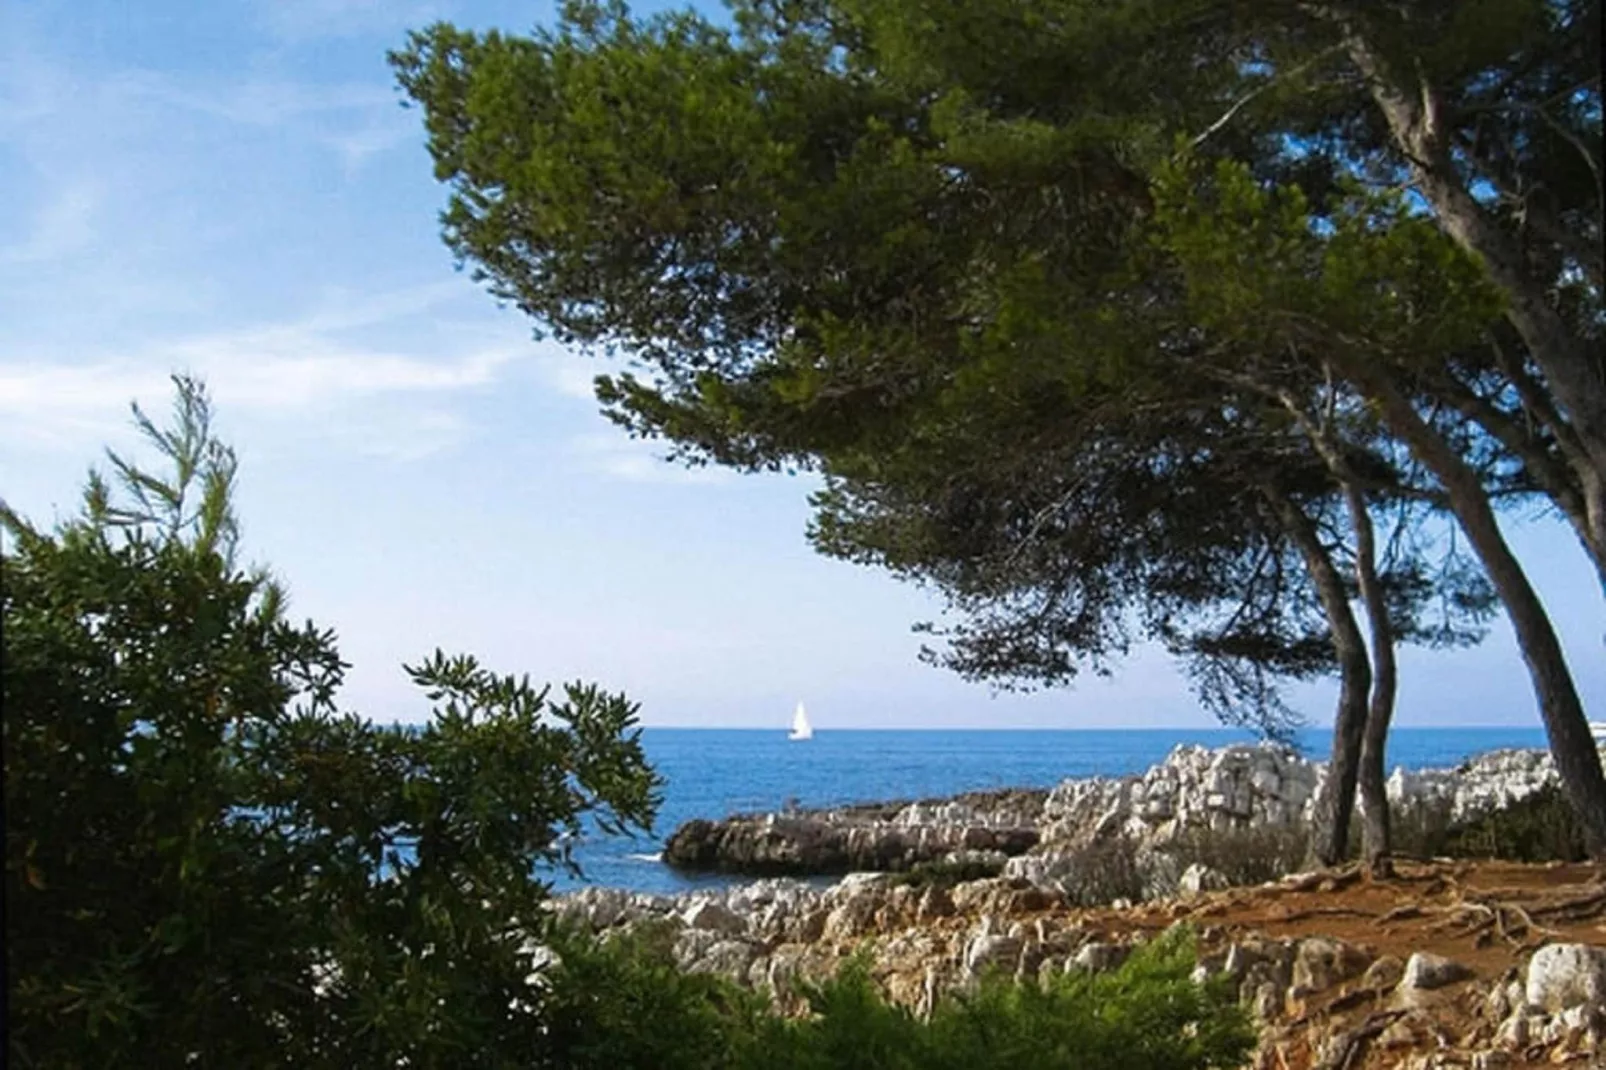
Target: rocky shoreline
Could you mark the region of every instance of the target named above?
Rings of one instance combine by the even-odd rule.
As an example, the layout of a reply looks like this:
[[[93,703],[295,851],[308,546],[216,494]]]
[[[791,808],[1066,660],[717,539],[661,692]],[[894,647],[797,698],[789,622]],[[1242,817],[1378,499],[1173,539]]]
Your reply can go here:
[[[1149,860],[1154,895],[1176,890],[1161,858],[1168,847],[1191,834],[1259,830],[1311,830],[1318,825],[1327,764],[1303,758],[1290,749],[1264,744],[1245,744],[1216,749],[1184,744],[1141,775],[1066,780],[1050,791],[1016,790],[972,793],[945,799],[687,821],[670,836],[663,855],[665,863],[683,870],[761,876],[826,876],[858,871],[898,872],[924,865],[994,865],[1004,873],[1044,884],[1064,875],[1088,845],[1120,838],[1133,843]],[[1452,821],[1527,799],[1557,781],[1550,755],[1532,750],[1502,750],[1481,755],[1453,769],[1396,770],[1387,785],[1396,812],[1436,806]]]
[[[553,901],[558,915],[606,936],[652,928],[666,939],[680,968],[722,975],[769,993],[785,1013],[803,1010],[802,983],[829,977],[852,955],[863,955],[887,996],[921,1014],[943,992],[962,989],[989,970],[1031,981],[1057,972],[1113,969],[1138,945],[1177,923],[1196,933],[1200,976],[1227,974],[1262,1028],[1256,1067],[1284,1069],[1379,1066],[1494,1068],[1565,1063],[1606,1066],[1606,874],[1591,866],[1402,862],[1399,880],[1374,883],[1356,869],[1296,874],[1240,888],[1203,865],[1179,870],[1172,849],[1200,829],[1220,834],[1299,828],[1315,820],[1325,767],[1273,746],[1236,746],[1213,751],[1186,745],[1140,776],[1067,781],[1050,791],[983,792],[950,799],[735,817],[683,826],[672,840],[674,857],[728,872],[851,872],[830,886],[772,877],[674,897],[592,888]],[[1431,806],[1458,820],[1530,797],[1556,781],[1547,755],[1527,750],[1482,755],[1454,769],[1395,773],[1388,786],[1397,808]],[[1146,865],[1141,895],[1097,906],[1074,894],[1099,844],[1115,839],[1136,847]],[[966,864],[993,863],[997,875],[967,880]]]
[[[765,879],[711,893],[659,896],[591,888],[556,902],[560,916],[606,936],[653,929],[666,939],[680,969],[718,974],[768,993],[784,1013],[804,1010],[803,985],[832,975],[852,956],[863,956],[887,997],[924,1014],[940,993],[963,989],[989,970],[1029,982],[1058,973],[1114,969],[1137,947],[1179,923],[1196,934],[1199,978],[1225,974],[1255,1018],[1263,1036],[1255,1067],[1270,1070],[1326,1067],[1491,1068],[1564,1064],[1598,1067],[1606,1056],[1606,881],[1594,867],[1405,863],[1397,880],[1374,884],[1356,869],[1300,874],[1261,886],[1195,893],[1132,906],[1078,909],[1048,888],[1010,877],[921,886],[884,874],[854,874],[825,889],[793,879]]]

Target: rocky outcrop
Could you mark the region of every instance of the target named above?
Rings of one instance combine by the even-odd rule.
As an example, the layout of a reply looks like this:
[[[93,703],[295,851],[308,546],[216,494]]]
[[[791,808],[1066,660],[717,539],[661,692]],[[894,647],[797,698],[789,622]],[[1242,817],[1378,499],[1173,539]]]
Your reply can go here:
[[[1166,847],[1194,831],[1268,830],[1317,827],[1326,780],[1326,764],[1305,759],[1290,749],[1267,744],[1244,744],[1215,749],[1183,744],[1141,775],[1067,780],[1052,790],[976,793],[951,799],[691,821],[674,832],[663,855],[667,863],[685,869],[756,875],[830,875],[859,870],[896,871],[931,862],[1002,865],[1005,875],[1050,884],[1080,862],[1079,849],[1122,838],[1146,852],[1140,859],[1145,895],[1165,895],[1178,889],[1184,867],[1170,864]],[[1454,821],[1526,798],[1557,782],[1553,762],[1544,751],[1505,750],[1481,755],[1452,770],[1395,771],[1388,783],[1391,801],[1396,807],[1437,806]]]
[[[1024,853],[1039,842],[1038,823],[1047,791],[1013,791],[974,793],[952,799],[898,804],[880,804],[796,813],[741,815],[720,821],[694,820],[681,825],[670,837],[663,852],[664,862],[681,869],[759,875],[833,875],[859,871],[903,871],[925,862],[944,861],[1001,864],[1006,858]]]

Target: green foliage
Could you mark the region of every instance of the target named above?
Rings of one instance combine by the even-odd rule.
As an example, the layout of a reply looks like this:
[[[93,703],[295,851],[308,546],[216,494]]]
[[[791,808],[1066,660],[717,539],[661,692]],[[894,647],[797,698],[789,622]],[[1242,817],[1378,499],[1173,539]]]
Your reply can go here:
[[[1242,1065],[1255,1042],[1246,1017],[1230,990],[1216,983],[1201,987],[1189,978],[1195,961],[1190,937],[1178,930],[1139,950],[1121,969],[1107,974],[1062,974],[1042,984],[1017,984],[1002,976],[985,979],[973,992],[940,998],[926,1022],[881,999],[863,964],[850,964],[836,979],[809,991],[811,1017],[769,1023],[755,1067],[868,1070],[984,1070],[988,1068],[1091,1070],[1178,1070]]]
[[[444,238],[492,287],[562,337],[632,357],[630,372],[596,382],[604,409],[630,432],[667,437],[681,459],[751,468],[812,467],[827,478],[810,535],[818,549],[936,588],[950,605],[928,659],[999,686],[1060,685],[1085,670],[1107,673],[1137,640],[1158,640],[1184,662],[1204,703],[1223,718],[1278,734],[1299,718],[1280,698],[1280,685],[1333,670],[1332,627],[1267,495],[1293,500],[1344,567],[1348,532],[1330,472],[1288,410],[1339,416],[1334,428],[1377,506],[1419,525],[1433,493],[1326,359],[1336,337],[1383,358],[1428,366],[1478,334],[1500,309],[1476,263],[1380,184],[1290,157],[1286,128],[1308,121],[1296,88],[1311,89],[1324,69],[1269,14],[1195,5],[946,0],[934,10],[875,0],[735,4],[734,30],[685,14],[633,20],[615,5],[572,3],[555,27],[522,39],[432,26],[391,58],[404,92],[422,106],[438,177],[450,187]],[[1402,639],[1418,638],[1410,619],[1458,575],[1402,549],[1399,574],[1434,577],[1432,589],[1396,584]],[[1309,78],[1243,63],[1246,54],[1313,72]],[[1316,102],[1348,121],[1358,108],[1352,96]],[[1248,97],[1241,123],[1216,122],[1237,99]],[[1377,133],[1351,122],[1352,139]]]
[[[590,818],[609,828],[646,825],[654,811],[657,790],[633,729],[635,706],[590,686],[570,685],[559,702],[528,684],[437,653],[409,672],[437,706],[424,728],[378,727],[333,705],[343,669],[330,632],[284,620],[282,595],[263,573],[234,566],[238,530],[231,507],[234,456],[214,439],[201,386],[180,378],[174,426],[161,430],[136,409],[136,421],[171,472],[158,477],[114,455],[118,486],[92,475],[82,515],[45,534],[5,510],[4,660],[8,1046],[11,1066],[188,1065],[518,1065],[539,1038],[538,997],[524,925],[536,924],[546,889],[537,868],[568,863],[569,839]]]
[[[1179,872],[1196,863],[1205,865],[1223,875],[1231,886],[1256,885],[1302,870],[1310,858],[1310,829],[1298,824],[1253,826],[1220,830],[1196,827],[1188,828],[1167,846],[1167,853],[1174,859]]]
[[[809,1013],[794,1019],[771,1014],[762,999],[723,978],[679,972],[671,963],[667,947],[652,930],[598,942],[572,934],[554,934],[557,963],[543,974],[551,989],[543,1010],[549,1024],[536,1065],[584,1068],[644,1067],[773,1070],[1205,1070],[1243,1065],[1255,1038],[1229,984],[1216,980],[1202,986],[1190,979],[1196,959],[1189,934],[1177,929],[1134,954],[1121,969],[1110,973],[1059,975],[1042,984],[1018,984],[1003,975],[986,977],[969,992],[944,995],[925,1020],[883,998],[863,959],[850,960],[836,976],[818,985],[803,985]]]
[[[1528,797],[1453,823],[1444,815],[1408,826],[1405,842],[1416,849],[1415,853],[1431,857],[1486,858],[1535,863],[1555,861],[1578,862],[1587,859],[1581,822],[1558,788],[1548,786]]]
[[[611,1070],[637,1067],[670,1070],[760,1067],[752,1055],[768,1009],[764,999],[719,976],[681,972],[672,961],[669,934],[646,929],[598,941],[588,934],[559,930],[549,936],[556,963],[544,972],[546,992],[541,1003],[543,1030],[537,1056],[522,1065],[570,1070]]]

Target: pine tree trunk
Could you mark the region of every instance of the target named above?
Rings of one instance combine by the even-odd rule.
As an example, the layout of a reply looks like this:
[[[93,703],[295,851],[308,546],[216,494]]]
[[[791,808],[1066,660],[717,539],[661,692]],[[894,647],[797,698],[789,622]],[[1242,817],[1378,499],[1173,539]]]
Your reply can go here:
[[[1386,788],[1386,741],[1394,709],[1397,686],[1395,638],[1381,581],[1377,573],[1374,529],[1363,493],[1353,482],[1345,482],[1344,492],[1356,538],[1357,579],[1371,634],[1372,688],[1360,755],[1359,782],[1364,824],[1364,859],[1375,878],[1392,874],[1390,814]]]
[[[1451,159],[1438,99],[1431,86],[1419,77],[1408,80],[1390,64],[1354,23],[1333,11],[1344,32],[1344,44],[1352,61],[1367,81],[1373,99],[1383,113],[1395,142],[1409,163],[1418,190],[1433,209],[1440,227],[1461,247],[1481,259],[1493,281],[1506,293],[1509,301],[1506,315],[1540,368],[1589,459],[1596,481],[1606,478],[1606,366],[1597,349],[1573,331],[1547,299],[1548,284],[1531,272],[1519,240],[1473,197]]]
[[[1406,396],[1362,359],[1347,369],[1382,406],[1387,422],[1445,487],[1450,507],[1482,562],[1508,614],[1532,681],[1562,788],[1580,822],[1590,856],[1606,862],[1606,776],[1560,642],[1540,600],[1501,533],[1487,495],[1479,479],[1442,437],[1422,419]]]
[[[1351,610],[1342,577],[1310,519],[1296,503],[1276,488],[1265,488],[1265,493],[1280,523],[1295,544],[1308,569],[1332,631],[1335,652],[1340,668],[1340,693],[1335,717],[1332,749],[1327,780],[1319,805],[1321,814],[1312,851],[1323,865],[1334,866],[1346,857],[1367,716],[1371,672],[1363,638]]]

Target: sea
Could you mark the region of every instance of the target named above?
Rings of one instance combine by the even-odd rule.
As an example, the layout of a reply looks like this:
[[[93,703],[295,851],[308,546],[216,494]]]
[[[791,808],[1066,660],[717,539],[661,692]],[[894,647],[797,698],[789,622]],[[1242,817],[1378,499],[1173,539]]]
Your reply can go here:
[[[558,892],[593,885],[667,894],[732,883],[735,877],[681,874],[661,862],[662,843],[683,822],[696,818],[716,819],[740,813],[948,796],[968,791],[1014,787],[1051,787],[1067,778],[1139,774],[1185,742],[1217,747],[1253,739],[1248,733],[1229,729],[997,730],[817,730],[810,741],[789,742],[785,730],[648,728],[641,734],[648,759],[664,781],[659,815],[651,833],[634,837],[587,835],[574,851],[583,875],[546,874]],[[1398,727],[1390,732],[1388,768],[1452,767],[1477,753],[1504,748],[1544,748],[1543,729],[1536,727]],[[1330,749],[1330,729],[1309,729],[1296,736],[1295,745],[1309,757],[1324,758]]]

